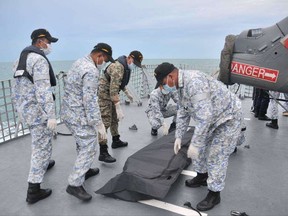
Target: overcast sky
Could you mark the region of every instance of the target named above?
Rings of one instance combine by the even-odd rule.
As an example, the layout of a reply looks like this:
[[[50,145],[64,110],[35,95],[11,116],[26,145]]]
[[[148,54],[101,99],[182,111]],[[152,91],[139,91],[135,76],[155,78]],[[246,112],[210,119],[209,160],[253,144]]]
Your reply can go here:
[[[287,17],[288,0],[182,0],[106,0],[102,1],[94,0],[0,0],[0,62],[16,60],[24,47],[30,45],[31,41],[30,36],[32,31],[38,28],[46,28],[54,37],[58,37],[59,41],[53,44],[53,51],[49,56],[49,60],[74,60],[88,54],[98,42],[105,42],[111,45],[113,49],[113,57],[130,54],[129,52],[136,49],[143,53],[144,59],[173,58],[210,58],[219,59],[224,43],[225,36],[229,34],[238,34],[247,29],[268,27]]]

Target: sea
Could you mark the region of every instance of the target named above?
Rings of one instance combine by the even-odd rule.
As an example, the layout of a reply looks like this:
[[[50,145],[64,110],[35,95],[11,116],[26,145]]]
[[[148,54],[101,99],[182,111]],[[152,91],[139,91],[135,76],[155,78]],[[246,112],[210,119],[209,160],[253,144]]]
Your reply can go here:
[[[13,80],[13,67],[16,62],[0,62],[0,125],[0,143],[8,139],[14,133],[16,128],[10,125],[15,124],[15,116],[13,111],[11,97],[9,96],[11,93],[8,84],[7,80]],[[142,63],[145,66],[146,72],[152,76],[154,68],[158,65],[164,62],[168,62],[174,64],[177,68],[182,69],[190,69],[199,70],[209,74],[214,73],[218,70],[220,61],[217,59],[144,59]],[[55,75],[59,74],[61,71],[66,72],[70,69],[72,65],[75,60],[65,61],[50,61],[53,68]],[[60,101],[56,101],[56,107],[60,108],[59,102]],[[8,97],[4,96],[8,94]],[[154,79],[151,80],[153,83]]]
[[[144,65],[156,65],[160,64],[164,62],[168,62],[173,64],[177,67],[199,70],[209,74],[214,72],[218,70],[220,60],[218,59],[144,59],[142,63]],[[13,74],[12,70],[14,62],[0,62],[0,81],[12,79],[13,78]],[[75,60],[71,60],[67,61],[51,61],[51,64],[53,68],[55,74],[57,74],[61,71],[67,72],[70,68]]]

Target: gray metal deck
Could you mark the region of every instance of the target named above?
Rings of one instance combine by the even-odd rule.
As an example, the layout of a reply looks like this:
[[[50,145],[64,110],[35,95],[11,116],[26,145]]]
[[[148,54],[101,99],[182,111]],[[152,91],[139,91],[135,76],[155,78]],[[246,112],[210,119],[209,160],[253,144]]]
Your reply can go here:
[[[0,144],[0,156],[1,160],[0,167],[1,174],[0,195],[0,215],[36,215],[104,215],[155,215],[159,216],[176,215],[199,215],[195,212],[185,213],[181,212],[184,203],[189,200],[193,207],[207,195],[207,188],[203,187],[192,189],[184,186],[185,179],[192,177],[181,174],[161,204],[167,209],[173,204],[172,208],[175,212],[151,206],[141,203],[118,200],[93,193],[113,177],[121,172],[127,157],[158,138],[150,135],[150,127],[144,112],[148,100],[144,100],[141,107],[134,104],[127,106],[123,105],[124,119],[120,124],[120,130],[121,138],[129,142],[128,148],[110,149],[110,153],[117,158],[117,162],[113,164],[100,163],[97,156],[93,165],[100,168],[100,174],[87,180],[85,184],[87,191],[91,193],[93,197],[89,203],[83,203],[76,198],[66,193],[67,179],[74,162],[76,155],[74,140],[72,136],[64,136],[58,135],[53,144],[53,158],[56,162],[55,167],[47,172],[42,186],[52,188],[52,196],[33,205],[29,205],[25,202],[27,187],[27,178],[30,160],[30,135],[25,136]],[[231,210],[245,211],[249,215],[288,215],[288,188],[287,184],[288,174],[288,118],[280,116],[279,121],[279,130],[274,130],[265,126],[265,122],[255,119],[249,111],[253,100],[244,98],[243,103],[247,128],[246,133],[246,144],[251,148],[239,147],[237,153],[230,157],[225,188],[221,194],[221,203],[211,210],[204,213],[208,215],[230,215]],[[56,129],[60,132],[68,132],[63,124]],[[139,131],[132,131],[127,129],[135,123]],[[158,137],[162,136],[160,129]],[[109,143],[111,139],[109,134]]]

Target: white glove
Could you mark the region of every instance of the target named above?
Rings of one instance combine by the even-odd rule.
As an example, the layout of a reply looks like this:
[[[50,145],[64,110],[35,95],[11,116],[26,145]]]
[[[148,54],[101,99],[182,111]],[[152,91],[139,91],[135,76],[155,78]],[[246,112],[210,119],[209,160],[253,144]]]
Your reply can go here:
[[[127,88],[124,92],[130,101],[132,104],[133,102],[133,97],[129,91],[128,90]]]
[[[187,157],[193,159],[197,159],[199,155],[199,148],[195,147],[194,145],[190,144],[190,145],[187,152]]]
[[[174,143],[174,152],[176,155],[181,148],[181,139],[180,138],[176,138],[175,142]]]
[[[117,119],[120,120],[122,120],[124,117],[124,115],[121,108],[120,103],[121,102],[117,102],[115,105],[117,115]]]
[[[163,135],[167,135],[169,131],[169,129],[168,125],[164,122],[163,121],[162,127]]]
[[[48,119],[47,125],[48,129],[49,129],[53,131],[56,129],[57,123],[56,119]]]
[[[103,123],[101,122],[102,123],[96,126],[96,127],[100,137],[102,140],[106,140],[107,138],[106,128],[105,127]]]

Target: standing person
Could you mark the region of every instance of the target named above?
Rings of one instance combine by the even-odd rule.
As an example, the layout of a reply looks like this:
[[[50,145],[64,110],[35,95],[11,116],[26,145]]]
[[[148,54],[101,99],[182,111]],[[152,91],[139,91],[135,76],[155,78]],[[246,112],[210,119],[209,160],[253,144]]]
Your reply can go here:
[[[97,133],[98,131],[100,139],[106,139],[106,131],[103,123],[102,122],[98,101],[97,91],[98,87],[99,70],[103,69],[108,61],[114,62],[112,55],[112,49],[108,44],[102,43],[98,43],[93,49],[90,54],[76,61],[72,66],[67,75],[67,76],[62,104],[62,110],[61,115],[64,122],[74,136],[76,143],[77,158],[74,165],[73,170],[68,179],[69,186],[68,184],[66,192],[84,201],[89,201],[92,197],[89,193],[87,193],[83,186],[84,181],[90,177],[99,174],[99,168],[90,168],[93,162],[96,154],[98,138]]]
[[[271,118],[271,122],[267,123],[266,122],[266,126],[271,128],[274,129],[279,129],[278,120],[279,115],[278,110],[278,104],[276,100],[279,99],[280,95],[280,92],[272,91],[270,91],[270,95],[273,97],[270,103],[269,108]],[[284,104],[285,109],[288,110],[288,105],[286,101]],[[288,99],[287,94],[284,94],[284,96],[286,100]],[[284,110],[283,114],[285,112]]]
[[[177,91],[173,92],[169,92],[165,90],[162,86],[155,88],[151,93],[150,96],[148,103],[148,106],[145,112],[146,112],[150,125],[152,126],[151,131],[151,135],[153,136],[157,136],[159,127],[160,128],[161,126],[163,130],[163,134],[166,135],[172,131],[176,129],[177,104],[178,102],[178,95]],[[167,124],[164,120],[164,118],[168,118],[170,117],[173,116],[173,117],[172,124],[171,122],[169,129]],[[171,98],[176,104],[174,105],[170,104],[167,106],[168,103]]]
[[[179,109],[177,115],[177,122],[174,149],[176,155],[181,147],[181,139],[187,129],[191,117],[195,120],[196,124],[194,134],[187,152],[188,157],[192,159],[194,169],[197,173],[196,177],[185,182],[187,187],[198,187],[208,184],[208,194],[205,199],[198,203],[197,209],[203,211],[211,209],[220,202],[220,193],[224,187],[229,155],[234,151],[239,135],[240,137],[242,120],[241,102],[236,95],[231,92],[223,83],[199,71],[187,70],[178,70],[173,64],[167,63],[163,63],[156,68],[154,73],[159,85],[162,85],[166,91],[172,92],[178,89],[179,97]]]
[[[287,117],[288,115],[288,93],[283,93],[285,100],[286,100],[284,104],[285,110],[286,111],[283,111],[282,115]]]
[[[120,98],[119,93],[121,89],[131,101],[133,101],[133,97],[130,93],[126,87],[129,82],[131,70],[135,69],[137,67],[141,68],[141,63],[143,59],[141,52],[137,51],[132,51],[127,58],[124,54],[118,58],[115,63],[111,63],[105,70],[100,78],[99,85],[99,92],[98,97],[101,114],[102,119],[105,126],[106,130],[110,127],[113,142],[112,143],[112,148],[117,148],[124,147],[129,144],[120,140],[120,136],[118,130],[118,121],[124,118],[124,115],[121,108],[120,103]],[[111,156],[108,152],[107,139],[102,139],[99,136],[100,151],[99,160],[107,163],[111,163],[116,162],[116,159]]]
[[[258,120],[268,121],[272,120],[266,115],[267,113],[267,111],[269,104],[270,99],[269,98],[268,90],[261,89],[259,88],[255,88],[254,106],[253,112],[254,110],[254,116],[259,119]]]
[[[52,152],[52,137],[57,125],[55,111],[55,106],[53,98],[52,87],[56,85],[56,81],[52,67],[46,56],[51,52],[51,43],[55,43],[59,40],[51,36],[51,34],[45,29],[36,29],[31,33],[32,45],[25,48],[21,53],[18,63],[14,69],[15,84],[13,88],[13,98],[20,120],[25,122],[29,128],[32,140],[31,151],[31,159],[30,170],[28,178],[28,188],[26,200],[30,205],[51,195],[52,191],[51,189],[41,189],[40,186],[43,180],[46,171],[54,166],[55,162],[54,160],[50,160]]]

